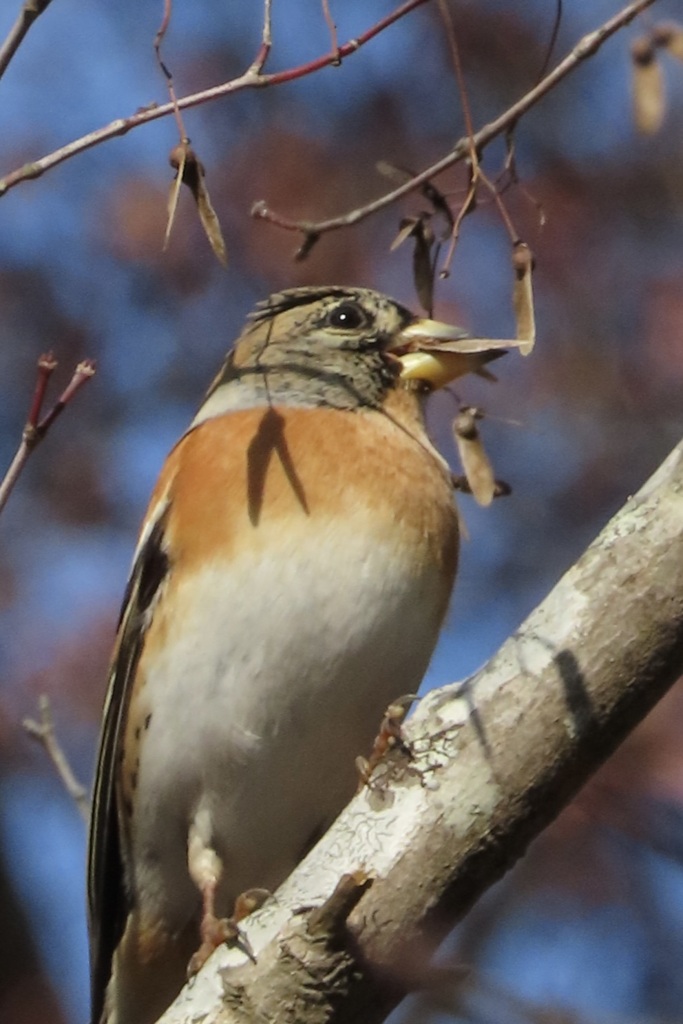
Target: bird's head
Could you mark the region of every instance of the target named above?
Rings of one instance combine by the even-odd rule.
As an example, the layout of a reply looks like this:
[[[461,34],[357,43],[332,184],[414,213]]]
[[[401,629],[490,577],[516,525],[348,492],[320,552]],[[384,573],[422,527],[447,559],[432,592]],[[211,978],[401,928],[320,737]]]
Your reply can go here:
[[[442,387],[466,373],[474,372],[504,352],[491,341],[476,340],[459,327],[418,316],[392,299],[371,289],[338,287],[303,287],[276,293],[256,307],[209,392],[207,400],[226,384],[231,387],[231,407],[252,402],[250,397],[293,405],[327,405],[337,408],[380,407],[387,390],[403,385],[426,391]]]

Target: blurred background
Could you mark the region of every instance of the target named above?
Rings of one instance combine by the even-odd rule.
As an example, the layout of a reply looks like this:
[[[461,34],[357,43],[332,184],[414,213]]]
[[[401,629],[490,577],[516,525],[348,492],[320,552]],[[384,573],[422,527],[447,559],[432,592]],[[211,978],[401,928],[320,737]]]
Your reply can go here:
[[[251,204],[261,198],[285,217],[318,219],[357,207],[388,188],[377,161],[419,169],[446,153],[465,127],[438,5],[428,3],[338,66],[280,88],[241,93],[186,113],[186,128],[202,161],[230,252],[227,272],[212,256],[188,194],[183,194],[169,250],[161,252],[176,126],[167,118],[100,146],[0,199],[0,468],[6,468],[19,441],[41,352],[52,348],[61,363],[52,383],[56,393],[81,357],[96,358],[99,371],[33,457],[0,523],[0,1019],[16,1024],[84,1024],[88,1014],[84,886],[85,828],[42,751],[20,728],[42,693],[50,694],[60,739],[79,778],[91,781],[108,657],[138,524],[163,457],[185,427],[250,308],[271,291],[300,284],[349,283],[375,287],[418,309],[408,244],[389,252],[400,219],[426,208],[415,196],[354,228],[324,236],[306,262],[293,262],[297,236],[249,218]],[[512,485],[512,495],[480,510],[468,496],[459,499],[469,533],[450,616],[425,686],[465,677],[491,655],[679,440],[683,423],[683,63],[662,59],[669,106],[662,131],[647,139],[636,135],[631,115],[629,46],[653,22],[682,15],[680,0],[659,0],[650,14],[617,36],[523,119],[515,135],[521,186],[505,193],[509,214],[536,254],[537,349],[530,360],[511,355],[496,365],[499,382],[465,381],[458,398],[486,407],[483,434],[498,475]],[[475,967],[465,993],[441,992],[398,1011],[398,1019],[497,1021],[553,1016],[586,1020],[680,1019],[683,982],[683,690],[675,689],[509,875],[491,891],[446,944],[441,957]],[[55,0],[34,27],[0,84],[1,175],[149,102],[167,100],[151,46],[163,11],[160,3]],[[462,0],[451,4],[476,128],[499,114],[537,81],[551,37],[556,5],[547,1]],[[485,336],[506,337],[512,332],[510,242],[493,203],[483,201],[464,224],[450,279],[437,283],[435,314]],[[181,95],[228,80],[247,68],[261,40],[260,3],[176,2],[163,52]],[[298,65],[330,50],[320,0],[274,3],[272,71]],[[616,0],[566,0],[553,62],[621,6]],[[389,0],[331,0],[342,42],[393,10]],[[450,424],[458,404],[447,394],[434,399],[430,419],[439,448],[456,463]],[[458,168],[436,182],[457,203],[466,180]],[[487,150],[484,167],[495,178],[505,155],[500,142]],[[18,1],[1,5],[0,38],[9,30]]]

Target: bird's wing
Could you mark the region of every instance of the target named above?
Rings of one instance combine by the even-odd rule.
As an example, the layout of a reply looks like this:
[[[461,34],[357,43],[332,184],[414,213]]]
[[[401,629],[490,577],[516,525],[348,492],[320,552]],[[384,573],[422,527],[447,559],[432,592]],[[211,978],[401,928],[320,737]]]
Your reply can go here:
[[[91,970],[92,1024],[99,1024],[111,971],[112,956],[122,935],[131,901],[124,875],[115,783],[121,734],[136,669],[143,647],[153,605],[169,573],[170,563],[164,549],[164,529],[169,503],[166,498],[156,505],[142,534],[124,597],[108,683],[92,801],[88,856],[88,900]]]

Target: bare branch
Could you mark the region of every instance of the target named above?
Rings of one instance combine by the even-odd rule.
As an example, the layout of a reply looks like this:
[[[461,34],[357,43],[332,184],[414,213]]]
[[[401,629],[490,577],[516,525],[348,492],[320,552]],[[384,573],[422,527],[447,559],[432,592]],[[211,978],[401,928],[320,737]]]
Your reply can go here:
[[[67,387],[49,412],[39,421],[48,381],[57,365],[52,353],[39,357],[37,379],[28,419],[22,434],[22,439],[13,459],[4,477],[0,482],[0,514],[3,509],[32,452],[43,439],[54,422],[78,391],[95,374],[95,365],[93,360],[85,360],[78,365]]]
[[[78,391],[93,377],[96,371],[94,360],[86,359],[78,364],[69,383],[52,408],[40,422],[36,429],[38,440],[42,440],[53,423],[75,396]]]
[[[73,798],[86,825],[88,824],[90,813],[90,806],[86,788],[78,782],[62,749],[56,737],[49,699],[45,694],[39,698],[39,721],[28,718],[23,720],[23,727],[27,734],[35,739],[43,746],[68,794]]]
[[[35,20],[45,11],[52,0],[25,0],[14,24],[0,48],[0,78],[2,77]]]
[[[153,44],[157,64],[166,80],[170,101],[174,114],[179,134],[180,143],[185,145],[189,142],[176,96],[173,76],[168,66],[162,58],[161,46],[169,26],[172,14],[172,0],[164,0],[164,5],[162,21],[156,33]]]
[[[341,57],[339,54],[339,49],[336,25],[329,8],[329,0],[322,0],[322,4],[323,12],[330,35],[332,51],[338,54],[338,59],[335,64],[341,64]]]
[[[336,50],[314,60],[293,68],[267,75],[260,73],[270,48],[270,4],[266,3],[266,15],[263,39],[257,55],[247,71],[236,79],[177,100],[177,108],[172,102],[161,105],[152,104],[139,110],[129,117],[118,119],[105,126],[77,139],[44,157],[26,164],[0,179],[0,197],[21,182],[38,178],[47,171],[71,158],[115,137],[121,136],[142,125],[175,113],[176,109],[189,109],[245,89],[270,87],[305,77],[326,67],[338,65],[340,61],[355,52],[377,35],[429,0],[408,0],[356,38],[348,41]]]
[[[32,402],[27,421],[27,427],[37,431],[38,424],[44,401],[48,383],[51,376],[58,364],[52,352],[48,352],[40,356],[37,365],[37,375]]]
[[[469,157],[473,145],[477,152],[481,152],[491,141],[512,128],[521,117],[585,60],[597,52],[607,40],[657,0],[634,0],[596,30],[585,35],[562,61],[532,89],[496,119],[488,123],[472,137],[464,136],[458,141],[450,152],[408,181],[370,203],[339,216],[322,221],[293,221],[269,209],[264,200],[257,201],[252,208],[252,216],[272,223],[286,230],[300,232],[307,238],[359,223],[419,188],[437,175]],[[0,195],[4,183],[0,179]]]
[[[256,56],[249,69],[249,72],[255,75],[260,75],[270,53],[272,45],[272,19],[271,14],[272,0],[264,0],[264,21],[262,35],[262,43]]]

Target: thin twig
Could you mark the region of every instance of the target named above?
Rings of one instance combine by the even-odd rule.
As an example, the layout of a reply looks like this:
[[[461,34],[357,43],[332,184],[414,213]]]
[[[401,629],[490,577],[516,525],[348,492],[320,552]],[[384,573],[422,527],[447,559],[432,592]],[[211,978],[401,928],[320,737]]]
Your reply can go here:
[[[161,43],[164,38],[169,25],[172,12],[172,0],[164,0],[162,20],[154,39],[154,47],[159,63],[163,66],[160,53],[160,49]]]
[[[52,408],[41,421],[36,428],[38,440],[42,440],[56,419],[77,393],[94,375],[96,371],[94,360],[86,359],[78,364],[69,383]]]
[[[446,29],[464,119],[466,135],[469,142],[470,179],[465,199],[452,224],[449,246],[440,274],[442,279],[450,274],[450,268],[464,218],[475,209],[477,191],[480,175],[480,165],[479,156],[474,140],[474,129],[470,105],[455,28],[450,9],[444,0],[439,0],[439,10]]]
[[[474,129],[469,98],[467,91],[461,57],[453,20],[450,9],[445,0],[438,0],[439,11],[446,30],[456,81],[461,102],[466,131],[468,138],[473,139]],[[474,168],[478,164],[478,159],[476,148],[472,145],[470,154]]]
[[[305,237],[315,236],[359,223],[419,188],[431,179],[469,156],[472,143],[478,152],[514,124],[580,64],[599,50],[606,41],[657,0],[634,0],[596,30],[585,35],[562,61],[540,82],[497,118],[486,125],[471,137],[465,136],[458,141],[450,152],[405,183],[367,204],[336,217],[321,221],[290,220],[269,209],[264,201],[257,201],[252,208],[252,216],[265,220],[287,230],[301,232]]]
[[[337,64],[341,64],[341,58],[339,54],[339,49],[337,31],[336,25],[331,14],[329,6],[329,0],[322,0],[322,7],[327,26],[330,33],[332,51],[337,53],[338,57]]]
[[[265,0],[264,5],[264,20],[261,45],[257,54],[249,69],[249,73],[256,75],[261,75],[263,68],[270,53],[272,45],[272,17],[271,12],[272,0]]]
[[[52,352],[49,352],[40,356],[37,365],[37,374],[33,397],[27,420],[27,428],[37,429],[44,401],[48,383],[51,376],[58,364]]]
[[[556,7],[554,20],[549,41],[542,65],[537,75],[537,81],[541,80],[547,72],[558,37],[563,15],[563,0],[555,0]]]
[[[45,11],[52,0],[25,0],[14,24],[0,47],[0,78],[2,77],[35,20]]]
[[[38,359],[38,373],[28,418],[22,433],[22,438],[16,453],[4,477],[0,483],[0,513],[1,513],[31,454],[43,439],[54,422],[78,391],[95,374],[95,363],[91,360],[85,360],[78,365],[68,385],[52,408],[43,418],[39,419],[44,399],[48,381],[57,364],[52,354],[48,353]]]
[[[87,826],[90,815],[90,806],[86,788],[79,783],[72,770],[66,756],[57,739],[54,726],[49,699],[45,694],[39,698],[39,721],[28,718],[24,719],[22,725],[27,734],[35,739],[43,746],[68,794],[75,802],[84,821]]]
[[[0,483],[0,511],[1,513],[32,451],[39,442],[38,431],[38,424],[48,382],[58,364],[51,352],[43,355],[38,359],[36,382],[28,417],[22,433],[22,438],[16,453],[3,479]]]
[[[283,71],[265,75],[260,73],[259,68],[265,60],[270,43],[262,42],[255,60],[246,72],[237,78],[212,88],[179,99],[177,105],[178,109],[188,109],[248,88],[261,88],[275,86],[305,77],[318,71],[325,67],[337,64],[340,58],[345,58],[356,51],[391,25],[429,0],[407,0],[404,3],[359,36],[340,46],[338,52],[329,53],[309,62]],[[121,136],[142,125],[175,113],[175,107],[171,102],[161,105],[153,104],[139,110],[131,116],[119,119],[76,140],[35,161],[30,162],[0,178],[0,197],[23,181],[35,179],[54,167],[110,139]],[[271,9],[268,3],[267,12]]]
[[[445,0],[438,0],[441,16],[447,31],[453,65],[460,97],[467,136],[470,143],[469,150],[470,179],[465,199],[453,221],[449,245],[440,273],[441,280],[449,276],[452,262],[464,218],[476,208],[478,188],[481,182],[491,195],[513,245],[519,241],[519,235],[514,226],[497,186],[483,170],[474,139],[474,131],[470,105],[460,51],[451,12]],[[512,127],[506,133],[512,132]]]
[[[168,66],[164,61],[161,54],[161,45],[170,23],[172,12],[172,0],[164,0],[164,7],[162,21],[156,34],[153,45],[158,66],[166,80],[170,102],[172,106],[178,129],[181,145],[189,142],[175,92],[173,76]]]

